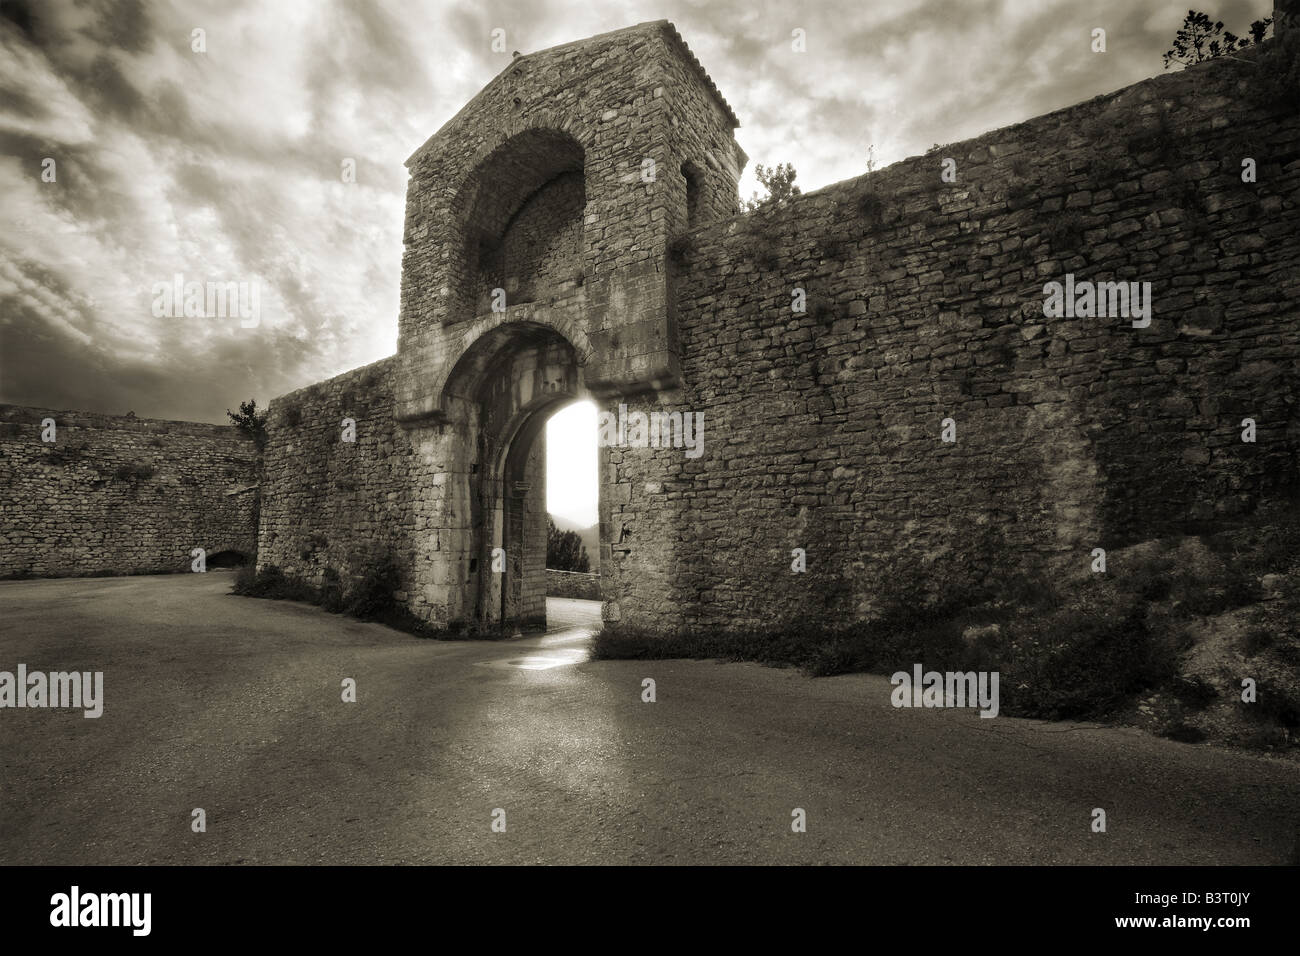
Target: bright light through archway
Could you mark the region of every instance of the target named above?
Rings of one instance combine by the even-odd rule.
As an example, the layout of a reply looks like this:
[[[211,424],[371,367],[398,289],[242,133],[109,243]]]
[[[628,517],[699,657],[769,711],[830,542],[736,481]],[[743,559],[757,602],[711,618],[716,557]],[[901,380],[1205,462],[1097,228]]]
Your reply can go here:
[[[581,401],[562,409],[548,421],[546,434],[547,456],[547,510],[553,515],[564,518],[583,528],[595,525],[597,520],[598,471],[597,458],[597,408],[591,401]]]

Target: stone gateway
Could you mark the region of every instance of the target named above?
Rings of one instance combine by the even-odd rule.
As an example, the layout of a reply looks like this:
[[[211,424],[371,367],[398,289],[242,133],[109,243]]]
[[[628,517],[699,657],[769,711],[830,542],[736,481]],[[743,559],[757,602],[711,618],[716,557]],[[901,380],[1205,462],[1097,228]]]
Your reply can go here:
[[[901,567],[928,571],[941,588],[948,568],[999,576],[1018,566],[1088,566],[1092,549],[1231,520],[1292,492],[1296,477],[1300,275],[1300,120],[1253,95],[1248,65],[1224,59],[1174,73],[741,216],[736,185],[747,158],[735,142],[736,116],[671,24],[660,20],[517,58],[410,158],[399,337],[395,356],[274,400],[265,460],[257,562],[318,582],[335,573],[348,583],[385,558],[397,568],[400,602],[435,625],[536,623],[545,617],[544,421],[562,405],[589,396],[611,417],[708,422],[697,455],[678,442],[601,442],[599,522],[604,618],[656,628],[748,628],[869,616]],[[1044,314],[1044,285],[1070,276],[1143,289],[1145,327],[1123,316]],[[1257,442],[1239,439],[1244,417],[1257,422]],[[1246,155],[1256,160],[1256,183],[1239,175]],[[355,422],[355,441],[341,441],[344,418]],[[806,555],[806,572],[791,570],[794,549]]]

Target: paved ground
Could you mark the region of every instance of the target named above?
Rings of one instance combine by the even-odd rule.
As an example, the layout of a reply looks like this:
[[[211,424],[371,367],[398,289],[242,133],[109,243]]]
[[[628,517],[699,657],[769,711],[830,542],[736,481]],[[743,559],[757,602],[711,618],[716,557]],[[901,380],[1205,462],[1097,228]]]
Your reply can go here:
[[[586,662],[587,602],[561,602],[552,614],[579,627],[501,644],[428,642],[298,605],[229,597],[229,574],[203,575],[0,583],[0,670],[103,670],[106,705],[98,721],[68,711],[0,709],[0,863],[576,862],[1001,863],[1279,863],[1293,852],[1300,813],[1300,781],[1295,764],[1151,738],[1137,732],[974,716],[974,712],[892,709],[887,678],[861,675],[812,680],[792,671],[705,662]],[[1089,832],[1092,808],[1108,811],[1108,833]],[[341,702],[341,680],[356,679],[358,703]],[[791,833],[791,810],[807,810],[807,833]],[[644,677],[657,681],[657,703],[640,700]],[[207,833],[191,832],[191,810],[207,812]],[[506,833],[489,829],[495,807],[506,810]]]

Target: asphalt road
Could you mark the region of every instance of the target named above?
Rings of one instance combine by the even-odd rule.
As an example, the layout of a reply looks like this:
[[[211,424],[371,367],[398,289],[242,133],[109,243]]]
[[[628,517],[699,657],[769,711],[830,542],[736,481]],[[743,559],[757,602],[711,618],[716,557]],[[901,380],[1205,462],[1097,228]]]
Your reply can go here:
[[[1282,863],[1295,851],[1300,813],[1300,770],[1295,763],[1152,738],[1137,731],[976,716],[974,711],[894,709],[886,677],[859,675],[813,680],[793,671],[707,662],[596,662],[585,660],[592,605],[559,601],[551,616],[568,627],[511,642],[432,642],[294,604],[232,597],[228,572],[204,575],[0,582],[0,669],[103,671],[105,708],[99,720],[65,709],[0,709],[0,863],[530,863],[1217,864]],[[1092,810],[1107,813],[1107,833],[1091,833]],[[791,832],[793,809],[806,811],[807,832]],[[642,679],[656,681],[656,703],[642,702]],[[357,702],[342,701],[343,679],[356,680]],[[206,812],[206,833],[191,830],[193,809]],[[491,829],[497,809],[504,811],[505,833]]]

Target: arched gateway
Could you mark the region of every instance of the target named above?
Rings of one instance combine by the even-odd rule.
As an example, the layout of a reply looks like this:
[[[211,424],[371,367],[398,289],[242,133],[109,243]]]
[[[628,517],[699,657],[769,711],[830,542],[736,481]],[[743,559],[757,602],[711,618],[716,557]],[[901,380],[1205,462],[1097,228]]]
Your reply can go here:
[[[263,478],[258,562],[317,582],[390,591],[417,616],[442,624],[528,620],[542,615],[544,503],[539,432],[547,414],[584,393],[618,418],[618,441],[600,450],[600,564],[605,617],[659,632],[708,628],[744,635],[857,621],[932,598],[948,607],[1029,573],[1089,579],[1093,550],[1213,531],[1293,510],[1300,448],[1300,328],[1294,239],[1296,114],[1253,88],[1239,61],[1220,58],[850,179],[738,217],[735,118],[672,27],[660,21],[518,58],[411,158],[398,350],[395,356],[273,401]],[[1044,297],[1073,276],[1085,283],[1140,280],[1157,302],[1141,325],[1104,309],[1057,316]],[[1250,143],[1259,181],[1242,180],[1241,143]],[[955,183],[940,178],[941,159],[961,169]],[[1099,168],[1098,151],[1129,158]],[[1152,136],[1178,148],[1149,150]]]
[[[736,212],[737,180],[746,160],[733,138],[735,116],[670,23],[661,20],[517,58],[410,158],[398,349],[396,356],[273,402],[258,561],[318,581],[336,574],[354,582],[390,556],[400,599],[415,613],[439,625],[544,620],[545,500],[543,424],[559,406],[587,394],[610,401],[673,389],[681,376],[666,254],[670,241],[686,229]],[[610,528],[602,506],[602,565],[610,560]],[[344,420],[355,422],[355,442],[346,441]],[[617,614],[617,595],[606,588],[607,607]]]

